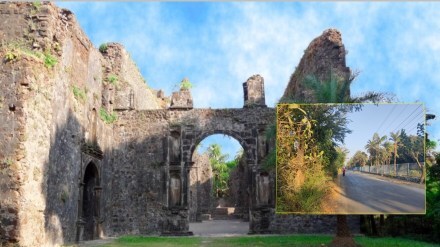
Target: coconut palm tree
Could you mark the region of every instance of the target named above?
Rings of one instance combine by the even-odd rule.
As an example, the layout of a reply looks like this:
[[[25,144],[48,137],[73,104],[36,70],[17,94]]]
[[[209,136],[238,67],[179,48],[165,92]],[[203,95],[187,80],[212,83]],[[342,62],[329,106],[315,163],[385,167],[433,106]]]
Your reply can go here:
[[[393,155],[394,148],[393,144],[391,142],[385,141],[382,145],[384,149],[384,161],[386,161],[386,164],[389,165],[390,165],[391,161],[392,153]]]
[[[381,148],[382,144],[387,138],[387,136],[384,136],[380,137],[378,133],[374,133],[372,139],[370,140],[368,140],[367,144],[365,147],[370,154],[371,158],[372,157],[375,164],[375,165],[379,165],[379,162],[381,162],[381,158],[383,157],[383,151]]]

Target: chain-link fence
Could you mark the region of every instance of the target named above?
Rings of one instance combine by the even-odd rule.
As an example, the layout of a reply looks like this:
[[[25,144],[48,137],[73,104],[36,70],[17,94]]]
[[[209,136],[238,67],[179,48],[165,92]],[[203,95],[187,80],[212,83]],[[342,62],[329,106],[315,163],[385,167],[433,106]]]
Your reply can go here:
[[[396,168],[395,169],[394,164],[388,165],[365,166],[359,167],[354,167],[353,170],[356,171],[371,173],[383,175],[387,175],[397,177],[401,177],[420,178],[422,174],[422,170],[424,166],[424,165],[423,161],[422,164],[421,162],[422,168],[416,163],[410,163],[396,164]]]

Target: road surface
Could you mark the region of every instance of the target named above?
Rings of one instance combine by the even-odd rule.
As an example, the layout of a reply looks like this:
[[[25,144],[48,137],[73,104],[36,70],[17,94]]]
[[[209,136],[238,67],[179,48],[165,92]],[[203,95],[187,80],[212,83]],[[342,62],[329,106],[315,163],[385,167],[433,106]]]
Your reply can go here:
[[[336,213],[360,214],[379,213],[420,214],[425,213],[425,185],[418,184],[400,181],[375,175],[368,174],[357,172],[347,171],[346,176],[339,175],[337,184],[340,186],[336,191]]]

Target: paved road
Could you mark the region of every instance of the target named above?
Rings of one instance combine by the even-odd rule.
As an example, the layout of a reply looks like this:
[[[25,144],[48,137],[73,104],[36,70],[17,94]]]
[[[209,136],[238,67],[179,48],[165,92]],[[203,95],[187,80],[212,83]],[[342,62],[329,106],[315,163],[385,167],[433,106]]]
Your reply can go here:
[[[368,174],[348,171],[344,178],[341,174],[338,179],[338,183],[341,188],[336,191],[339,195],[337,202],[337,207],[336,212],[341,213],[366,214],[367,213],[409,213],[407,214],[425,213],[425,186],[418,184],[405,182],[401,182],[396,180]]]
[[[191,223],[190,224],[189,230],[192,231],[195,236],[228,236],[247,235],[249,231],[249,222],[244,222],[240,220],[214,220],[210,221],[205,221],[201,222]]]

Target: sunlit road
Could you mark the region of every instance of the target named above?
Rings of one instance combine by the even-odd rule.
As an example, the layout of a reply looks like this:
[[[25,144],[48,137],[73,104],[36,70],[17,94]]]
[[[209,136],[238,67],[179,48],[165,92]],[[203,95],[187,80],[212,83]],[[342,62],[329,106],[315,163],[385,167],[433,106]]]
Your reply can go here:
[[[368,174],[348,171],[344,178],[341,174],[338,178],[338,183],[340,187],[337,191],[336,213],[343,213],[366,214],[371,213],[425,213],[425,189],[424,185],[412,183],[396,181],[396,180]]]

